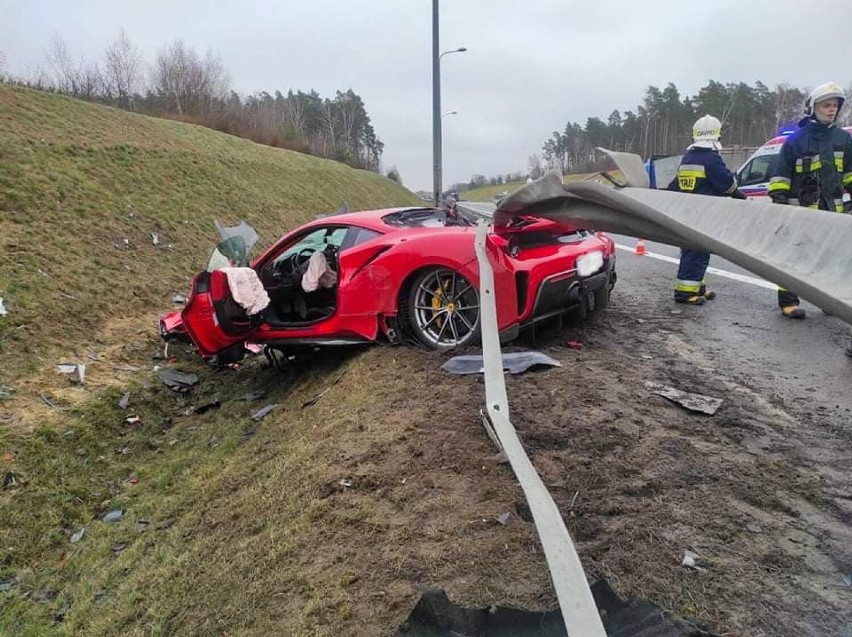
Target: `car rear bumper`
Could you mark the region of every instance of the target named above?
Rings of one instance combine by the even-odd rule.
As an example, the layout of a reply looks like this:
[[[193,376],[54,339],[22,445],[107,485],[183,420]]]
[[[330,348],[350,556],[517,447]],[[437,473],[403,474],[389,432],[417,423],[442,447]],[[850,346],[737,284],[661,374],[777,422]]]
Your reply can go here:
[[[606,286],[614,286],[616,277],[614,258],[610,257],[602,270],[596,274],[581,278],[574,273],[568,276],[562,275],[545,280],[539,288],[530,315],[521,323],[525,324],[542,320],[569,310],[583,303],[588,296]]]

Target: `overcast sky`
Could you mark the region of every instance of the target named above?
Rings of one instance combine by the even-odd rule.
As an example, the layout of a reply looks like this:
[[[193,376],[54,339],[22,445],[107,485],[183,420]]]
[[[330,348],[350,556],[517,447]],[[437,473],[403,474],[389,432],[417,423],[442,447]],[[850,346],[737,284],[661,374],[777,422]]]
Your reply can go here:
[[[847,86],[852,78],[852,3],[848,0],[709,0],[697,3],[669,0],[441,0],[441,51],[466,46],[469,50],[442,58],[442,112],[459,111],[443,119],[444,184],[468,180],[475,172],[488,176],[527,169],[527,158],[569,120],[584,124],[587,116],[606,118],[613,109],[635,109],[646,87],[674,82],[684,96],[693,94],[710,79],[773,85],[784,82],[805,88],[831,79]],[[178,37],[202,53],[209,49],[222,56],[235,90],[243,94],[262,90],[315,89],[325,98],[350,88],[363,98],[379,138],[385,143],[384,168],[396,165],[406,187],[432,191],[432,0],[55,0],[0,0],[0,51],[5,52],[7,72],[24,74],[43,63],[53,35],[59,35],[74,52],[96,61],[121,27],[151,62],[157,50]]]

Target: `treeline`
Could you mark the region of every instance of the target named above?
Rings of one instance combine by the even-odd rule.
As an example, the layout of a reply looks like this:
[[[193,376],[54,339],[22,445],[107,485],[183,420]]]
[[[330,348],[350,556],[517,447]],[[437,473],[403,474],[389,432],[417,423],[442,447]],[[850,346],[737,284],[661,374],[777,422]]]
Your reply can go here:
[[[558,169],[564,173],[583,172],[598,168],[599,157],[594,150],[598,146],[621,151],[636,153],[644,157],[681,153],[691,141],[691,132],[694,121],[705,114],[713,115],[723,121],[722,143],[727,146],[756,147],[775,134],[782,124],[797,121],[802,117],[804,102],[809,91],[781,83],[771,90],[759,80],[753,87],[743,83],[722,83],[712,80],[694,96],[682,97],[676,86],[670,82],[663,90],[651,85],[646,91],[642,103],[633,110],[624,111],[614,110],[605,121],[596,116],[588,118],[584,126],[570,120],[561,131],[556,131],[543,143],[542,154],[529,157],[529,171],[533,177],[539,176],[543,170]],[[852,110],[848,107],[841,112],[841,124],[852,124]]]
[[[221,58],[209,52],[203,57],[179,39],[160,50],[151,64],[147,61],[122,30],[107,47],[98,62],[74,57],[64,42],[56,37],[46,56],[47,69],[41,68],[26,77],[5,77],[0,79],[37,89],[51,91],[136,112],[199,124],[265,144],[295,150],[341,161],[358,168],[379,171],[384,144],[376,136],[362,99],[350,89],[345,92],[337,91],[333,99],[323,98],[315,91],[261,92],[243,97],[231,89],[229,76]]]

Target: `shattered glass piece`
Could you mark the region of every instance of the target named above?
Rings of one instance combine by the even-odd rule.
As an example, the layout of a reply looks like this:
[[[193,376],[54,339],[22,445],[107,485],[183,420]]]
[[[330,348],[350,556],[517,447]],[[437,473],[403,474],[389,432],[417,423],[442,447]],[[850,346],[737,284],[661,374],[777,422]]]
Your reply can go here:
[[[0,579],[0,592],[5,592],[10,590],[16,584],[16,580],[12,579]]]
[[[199,379],[197,375],[190,373],[181,372],[177,370],[169,369],[159,369],[158,374],[165,385],[174,391],[182,393],[187,392],[196,384],[198,383]]]
[[[129,404],[130,393],[126,391],[122,396],[118,402],[118,407],[121,409],[126,409]]]
[[[497,517],[496,520],[498,523],[504,526],[508,523],[509,519],[511,516],[511,512],[507,511]]]
[[[239,399],[246,402],[250,402],[261,398],[265,396],[265,390],[256,390],[245,394]]]
[[[77,369],[76,363],[62,363],[57,365],[57,372],[64,374],[76,373]]]
[[[78,543],[84,536],[86,532],[87,527],[84,526],[70,537],[70,543],[73,545]]]
[[[685,392],[672,387],[650,382],[645,382],[646,387],[654,391],[654,393],[674,402],[680,405],[690,411],[709,415],[713,415],[723,403],[723,399],[706,396],[699,394]]]
[[[173,295],[172,299],[172,303],[176,305],[184,305],[188,301],[187,297],[183,294],[178,293]]]
[[[503,368],[513,374],[522,373],[537,365],[556,367],[562,367],[560,363],[544,353],[533,351],[502,353]],[[450,373],[460,375],[484,373],[483,355],[460,355],[452,358],[442,365],[442,369]]]
[[[117,510],[112,510],[103,515],[101,519],[103,522],[112,523],[120,521],[123,517],[124,512],[120,509],[115,509]]]

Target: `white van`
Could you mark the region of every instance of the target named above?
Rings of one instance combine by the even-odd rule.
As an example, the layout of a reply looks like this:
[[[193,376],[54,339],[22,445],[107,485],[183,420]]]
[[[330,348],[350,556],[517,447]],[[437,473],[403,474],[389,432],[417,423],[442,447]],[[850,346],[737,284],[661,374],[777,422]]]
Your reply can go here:
[[[759,148],[752,155],[736,172],[737,181],[739,190],[749,198],[767,197],[769,180],[775,173],[781,149],[786,139],[797,129],[793,128],[779,130],[779,135],[767,141]],[[844,129],[852,134],[852,126]]]

